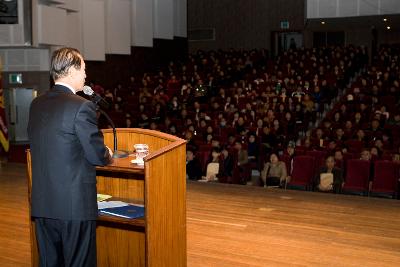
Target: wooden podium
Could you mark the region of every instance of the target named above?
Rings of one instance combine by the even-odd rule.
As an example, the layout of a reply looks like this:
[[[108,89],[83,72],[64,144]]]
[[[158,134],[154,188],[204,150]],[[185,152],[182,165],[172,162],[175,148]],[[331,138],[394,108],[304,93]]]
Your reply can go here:
[[[97,221],[97,266],[122,266],[173,267],[186,266],[186,174],[185,170],[186,162],[186,141],[171,135],[155,131],[133,128],[131,129],[117,129],[118,149],[132,151],[134,144],[142,143],[148,144],[150,153],[144,160],[144,166],[139,166],[130,162],[134,157],[115,159],[111,165],[97,168],[97,193],[112,195],[113,199],[145,205],[145,217],[136,219],[125,219],[113,216],[100,215]],[[34,227],[34,223],[31,219],[31,232],[32,266],[38,266],[38,258]],[[105,144],[111,148],[113,147],[113,135],[111,129],[103,130]],[[31,178],[31,163],[30,152],[27,151],[29,188],[29,202],[30,200]]]

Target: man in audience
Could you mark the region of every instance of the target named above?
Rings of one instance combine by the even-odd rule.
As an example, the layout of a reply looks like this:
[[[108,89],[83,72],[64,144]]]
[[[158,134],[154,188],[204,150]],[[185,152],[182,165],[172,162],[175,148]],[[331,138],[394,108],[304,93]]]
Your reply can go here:
[[[234,165],[234,161],[232,155],[230,155],[230,154],[227,147],[224,147],[222,150],[222,161],[220,162],[220,166],[218,175],[217,176],[219,181],[222,182],[230,182],[232,178],[233,171]]]
[[[343,169],[344,163],[344,159],[342,150],[338,149],[337,149],[334,154],[335,165],[342,169]]]
[[[346,141],[345,139],[344,132],[342,128],[337,128],[335,132],[335,136],[334,139],[336,143],[336,144],[340,146],[342,144]]]
[[[256,138],[254,133],[251,133],[248,138],[247,151],[248,149],[248,158],[250,162],[258,162],[259,150],[259,145],[256,141]]]
[[[383,129],[380,126],[379,120],[375,119],[373,121],[372,119],[371,125],[369,129],[370,135],[373,138],[377,138],[381,137],[383,133]]]
[[[315,187],[317,190],[327,192],[332,191],[335,193],[340,193],[344,183],[343,177],[341,169],[335,166],[335,160],[333,156],[328,156],[325,161],[325,166],[320,169],[319,172],[315,178]]]
[[[192,150],[187,150],[186,155],[186,175],[187,179],[192,180],[197,180],[201,179],[202,175],[201,165],[199,161]]]
[[[242,143],[238,141],[236,141],[235,144],[235,149],[237,153],[237,157],[238,159],[237,165],[242,168],[243,168],[244,165],[248,163],[248,152],[245,148],[244,150]]]
[[[248,177],[245,177],[246,165],[248,162],[248,152],[245,148],[244,150],[242,143],[240,141],[236,141],[234,147],[237,154],[237,166],[236,168],[238,169],[240,177],[240,181],[244,183],[245,181]]]
[[[365,160],[367,161],[371,160],[371,154],[369,150],[367,149],[363,149],[363,152],[362,150],[360,158],[361,160]]]

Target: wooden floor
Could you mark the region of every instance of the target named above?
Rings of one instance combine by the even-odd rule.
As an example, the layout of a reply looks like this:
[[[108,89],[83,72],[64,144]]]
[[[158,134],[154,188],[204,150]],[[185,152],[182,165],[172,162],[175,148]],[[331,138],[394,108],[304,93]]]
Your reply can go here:
[[[189,183],[187,198],[188,266],[232,266],[236,267],[243,266],[400,266],[400,201],[384,199],[273,189],[215,184]],[[27,204],[27,191],[24,164],[5,164],[0,170],[0,267],[15,266],[29,266],[30,261]]]
[[[13,266],[30,266],[29,227],[27,180],[26,175],[26,165],[22,164],[2,164],[0,170],[0,255],[0,266],[4,267]]]

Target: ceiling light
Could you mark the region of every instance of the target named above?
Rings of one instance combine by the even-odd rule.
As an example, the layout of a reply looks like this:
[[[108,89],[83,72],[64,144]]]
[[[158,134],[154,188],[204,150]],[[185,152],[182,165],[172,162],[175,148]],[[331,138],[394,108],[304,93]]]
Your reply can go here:
[[[385,27],[389,30],[392,28],[389,26]]]
[[[384,20],[386,23],[387,19],[388,18],[383,18],[383,22]]]
[[[321,21],[321,24],[324,25],[325,23],[325,21]]]

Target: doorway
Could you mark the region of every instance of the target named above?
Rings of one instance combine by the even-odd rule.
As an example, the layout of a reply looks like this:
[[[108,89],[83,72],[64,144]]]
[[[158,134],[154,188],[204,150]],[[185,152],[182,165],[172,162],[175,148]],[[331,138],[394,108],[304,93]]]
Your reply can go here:
[[[300,32],[272,32],[272,51],[274,56],[277,56],[284,51],[286,51],[290,49],[294,49],[298,48],[303,47],[303,34]]]
[[[29,111],[30,105],[32,101],[37,95],[37,91],[31,88],[12,88],[4,90],[5,96],[5,102],[7,117],[9,128],[9,138],[10,142],[19,143],[24,143],[28,142],[28,138],[27,129],[29,117]]]

